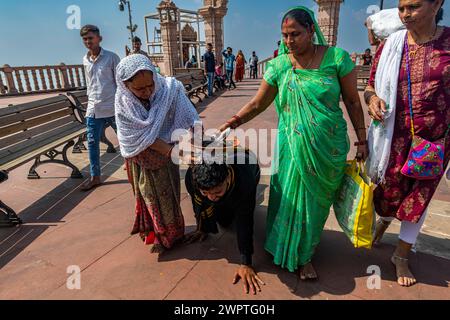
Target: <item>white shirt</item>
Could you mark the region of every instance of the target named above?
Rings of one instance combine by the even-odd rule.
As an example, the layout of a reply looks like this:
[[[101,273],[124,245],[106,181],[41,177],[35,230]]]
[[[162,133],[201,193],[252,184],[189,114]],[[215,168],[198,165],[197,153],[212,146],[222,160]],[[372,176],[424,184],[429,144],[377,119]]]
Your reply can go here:
[[[87,87],[88,103],[86,117],[101,118],[115,117],[114,103],[115,105],[115,95],[117,87],[115,78],[116,72],[116,68],[120,61],[119,55],[101,48],[99,56],[93,61],[88,52],[83,59],[83,63],[85,70]]]

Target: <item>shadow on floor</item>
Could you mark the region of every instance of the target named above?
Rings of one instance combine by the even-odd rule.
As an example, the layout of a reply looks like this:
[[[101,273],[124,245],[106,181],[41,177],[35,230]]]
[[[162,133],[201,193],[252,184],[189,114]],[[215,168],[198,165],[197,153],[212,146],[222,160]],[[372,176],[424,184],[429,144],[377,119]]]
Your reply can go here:
[[[18,255],[49,228],[65,222],[64,217],[78,206],[78,204],[90,195],[93,190],[88,192],[82,192],[77,188],[83,183],[84,179],[68,179],[26,208],[18,214],[25,224],[15,227],[0,229],[0,270]],[[109,167],[102,170],[102,179],[105,180],[109,178],[113,172]],[[113,181],[105,182],[104,185],[122,184],[129,184],[126,180]],[[112,155],[104,153],[101,157],[101,162],[109,161]],[[89,166],[80,169],[87,179],[86,171],[89,172]],[[51,174],[51,164],[47,170]],[[49,176],[42,179],[52,179]],[[87,157],[87,150],[84,152]],[[118,153],[113,156],[120,156]],[[25,194],[17,196],[27,196]]]
[[[296,274],[273,264],[273,256],[264,250],[265,232],[265,223],[267,207],[261,204],[264,198],[264,190],[269,186],[261,185],[258,191],[258,205],[255,211],[255,228],[254,238],[255,252],[253,258],[257,272],[275,275],[288,288],[290,292],[301,298],[310,298],[321,293],[337,296],[353,294],[359,282],[358,291],[366,282],[368,277],[373,274],[367,270],[371,266],[379,266],[381,273],[381,280],[392,282],[395,290],[396,282],[395,270],[390,262],[390,257],[395,249],[392,245],[384,244],[370,250],[364,249],[355,249],[345,235],[341,232],[330,230],[323,230],[321,242],[317,248],[313,263],[319,276],[318,280],[311,282],[300,281]],[[239,254],[234,230],[221,228],[221,232],[217,235],[210,236],[205,242],[188,245],[182,244],[159,257],[159,261],[174,261],[184,259],[201,261],[226,259],[230,264],[239,264]],[[439,287],[447,288],[450,277],[450,261],[425,253],[411,254],[410,261],[411,269],[421,284]],[[438,242],[443,246],[449,246],[449,240],[436,238],[426,235],[421,236],[430,238],[423,240]],[[194,231],[195,226],[190,226],[186,232]],[[262,290],[270,290],[270,285],[266,285]],[[385,236],[395,236],[390,233]]]

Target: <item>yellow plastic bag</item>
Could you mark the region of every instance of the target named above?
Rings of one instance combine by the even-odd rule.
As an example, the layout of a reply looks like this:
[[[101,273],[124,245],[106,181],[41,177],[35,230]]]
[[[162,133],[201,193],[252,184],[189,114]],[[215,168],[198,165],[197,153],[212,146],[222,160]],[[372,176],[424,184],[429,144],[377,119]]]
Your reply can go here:
[[[333,205],[334,210],[338,223],[344,232],[356,248],[366,248],[370,249],[372,245],[375,227],[375,213],[373,205],[373,195],[374,185],[366,174],[360,169],[364,166],[355,160],[347,162],[347,166],[343,181]]]

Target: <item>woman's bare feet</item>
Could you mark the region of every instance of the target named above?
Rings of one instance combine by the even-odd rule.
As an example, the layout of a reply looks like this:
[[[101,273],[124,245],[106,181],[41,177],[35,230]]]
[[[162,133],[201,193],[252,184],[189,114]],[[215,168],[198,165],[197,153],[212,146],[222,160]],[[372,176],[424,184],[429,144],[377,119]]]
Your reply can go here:
[[[159,244],[154,244],[150,250],[151,253],[156,254],[161,254],[166,251],[165,247],[163,245]]]
[[[409,287],[417,283],[417,281],[414,276],[411,272],[409,268],[408,259],[400,257],[394,254],[391,258],[391,261],[394,265],[396,269],[396,273],[397,279],[398,284],[402,286]]]
[[[299,276],[301,280],[316,280],[318,277],[316,272],[311,262],[310,262],[300,267],[299,272]]]
[[[400,239],[399,240],[396,250],[391,258],[391,261],[394,265],[396,269],[396,273],[397,279],[398,284],[402,286],[409,287],[417,283],[417,281],[414,276],[411,272],[409,268],[408,259],[409,254],[412,247],[412,244],[407,243]]]
[[[386,221],[380,218],[377,221],[376,225],[375,234],[373,241],[373,246],[378,246],[381,242],[381,240],[385,232],[388,228],[389,227],[391,222],[390,221]]]

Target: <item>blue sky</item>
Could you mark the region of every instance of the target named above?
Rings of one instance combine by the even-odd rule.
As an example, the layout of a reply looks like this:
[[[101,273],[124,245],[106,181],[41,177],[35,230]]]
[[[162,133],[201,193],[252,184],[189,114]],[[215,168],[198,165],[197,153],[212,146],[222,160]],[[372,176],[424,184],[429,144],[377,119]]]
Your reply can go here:
[[[76,64],[81,63],[85,50],[81,42],[78,30],[68,30],[65,24],[69,15],[65,12],[70,5],[78,5],[81,10],[81,24],[93,23],[100,27],[104,38],[103,47],[116,52],[122,57],[124,53],[124,47],[128,42],[129,33],[127,29],[128,15],[118,10],[118,0],[1,0],[0,4],[0,66],[7,63],[11,66],[57,64],[63,62],[67,64]],[[311,0],[230,0],[228,14],[225,19],[225,44],[236,49],[242,49],[247,56],[254,49],[261,59],[270,56],[274,50],[276,41],[280,38],[280,20],[284,12],[292,6],[303,5],[317,10],[317,5]],[[367,16],[367,6],[379,4],[379,0],[346,0],[341,7],[338,46],[351,52],[357,51],[361,52],[368,47],[367,34],[363,24]],[[139,26],[137,35],[145,39],[144,15],[155,12],[160,0],[131,0],[134,22]],[[201,0],[174,0],[178,7],[193,10],[198,9],[202,2]],[[450,0],[443,5],[446,11],[443,24],[450,26]],[[385,0],[385,8],[395,7],[398,0]]]

